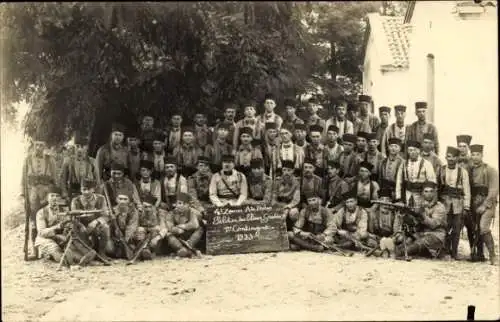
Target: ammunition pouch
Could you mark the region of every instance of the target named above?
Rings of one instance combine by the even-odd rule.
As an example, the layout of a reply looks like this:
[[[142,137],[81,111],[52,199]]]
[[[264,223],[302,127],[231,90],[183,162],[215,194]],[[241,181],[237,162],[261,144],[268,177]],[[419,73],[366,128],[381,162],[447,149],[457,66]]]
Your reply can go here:
[[[453,198],[460,198],[464,196],[464,194],[463,189],[459,188],[456,188],[448,186],[444,186],[441,191],[441,195],[446,196]]]

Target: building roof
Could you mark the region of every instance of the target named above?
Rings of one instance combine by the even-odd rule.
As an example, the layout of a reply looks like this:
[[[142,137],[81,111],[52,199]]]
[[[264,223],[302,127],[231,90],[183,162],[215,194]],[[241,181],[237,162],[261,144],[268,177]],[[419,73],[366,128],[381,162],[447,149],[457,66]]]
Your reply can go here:
[[[365,36],[365,50],[370,33],[373,34],[375,45],[381,59],[381,68],[386,70],[401,69],[407,69],[409,66],[409,49],[410,45],[409,36],[411,32],[411,24],[404,24],[404,17],[381,16],[380,14],[376,13],[367,14],[368,20],[367,34]]]

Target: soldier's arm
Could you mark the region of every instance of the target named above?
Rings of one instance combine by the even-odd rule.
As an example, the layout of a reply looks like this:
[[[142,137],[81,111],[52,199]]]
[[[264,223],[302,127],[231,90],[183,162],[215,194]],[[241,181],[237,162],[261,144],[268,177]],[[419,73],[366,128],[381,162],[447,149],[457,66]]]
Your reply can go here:
[[[422,223],[432,229],[434,229],[440,227],[446,227],[447,216],[445,207],[441,204],[437,204],[434,208],[433,210],[432,217],[426,216],[423,217]]]
[[[130,216],[129,220],[126,227],[124,237],[127,242],[133,237],[136,231],[139,226],[139,217],[138,210],[134,208],[131,213]]]
[[[305,209],[302,209],[299,213],[299,214],[298,218],[293,227],[293,232],[296,234],[302,231],[303,227],[305,223]]]
[[[246,176],[243,174],[241,174],[240,194],[237,201],[237,205],[240,205],[247,200],[248,194],[248,186]]]
[[[47,226],[44,216],[44,212],[42,208],[37,212],[36,217],[36,225],[38,233],[39,236],[45,238],[50,238],[55,236],[56,234],[56,230],[60,228],[61,227],[57,224],[50,227]]]
[[[487,165],[488,190],[488,194],[484,202],[484,206],[487,208],[491,208],[492,207],[496,204],[496,200],[498,195],[499,185],[498,173],[497,172],[493,167]]]
[[[189,219],[189,220],[187,223],[176,226],[182,229],[187,231],[191,231],[196,229],[199,227],[199,223],[198,218],[201,218],[201,214],[196,210],[192,208],[190,212]]]
[[[213,204],[217,207],[222,207],[223,205],[217,194],[217,184],[216,180],[219,179],[219,173],[218,175],[217,173],[212,176],[209,187],[209,198],[212,203]]]
[[[471,190],[468,172],[467,171],[466,169],[462,168],[462,183],[464,195],[464,199],[463,206],[464,210],[470,210],[471,198]]]

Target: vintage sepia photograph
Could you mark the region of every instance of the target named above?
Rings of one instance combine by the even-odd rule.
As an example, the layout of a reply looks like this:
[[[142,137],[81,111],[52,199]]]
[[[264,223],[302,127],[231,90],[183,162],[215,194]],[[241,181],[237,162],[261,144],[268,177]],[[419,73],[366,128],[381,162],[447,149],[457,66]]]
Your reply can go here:
[[[1,226],[2,321],[333,321],[500,320],[498,105],[498,1],[463,1],[334,1],[4,2],[0,4]]]

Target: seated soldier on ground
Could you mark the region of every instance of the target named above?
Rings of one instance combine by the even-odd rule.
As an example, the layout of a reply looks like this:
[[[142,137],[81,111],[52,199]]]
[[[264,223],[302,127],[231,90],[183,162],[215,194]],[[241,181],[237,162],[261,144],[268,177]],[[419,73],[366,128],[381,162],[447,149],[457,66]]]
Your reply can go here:
[[[313,239],[316,239],[328,245],[333,243],[333,229],[334,225],[333,220],[333,215],[329,209],[321,206],[321,197],[310,194],[306,196],[307,202],[307,206],[301,210],[299,217],[292,229],[292,231],[288,231],[289,240],[291,241],[290,247],[294,250],[305,249],[313,251],[320,252],[325,248]]]
[[[198,211],[190,207],[191,197],[185,193],[180,193],[178,197],[174,209],[166,214],[166,224],[168,231],[167,236],[168,244],[171,250],[175,252],[178,257],[190,257],[195,255],[199,255],[200,251],[195,249],[203,234],[203,229],[200,225],[198,219],[201,216]],[[196,253],[194,255],[192,248]]]
[[[294,175],[294,162],[289,160],[284,160],[282,163],[281,176],[276,180],[272,203],[275,206],[283,208],[285,217],[286,215],[287,230],[291,230],[295,222],[298,218],[299,213],[300,195],[300,184]]]
[[[134,237],[140,246],[144,242],[145,242],[149,233],[150,240],[147,247],[142,251],[140,257],[144,260],[149,260],[160,253],[161,242],[167,234],[166,222],[166,211],[155,207],[156,199],[151,196],[146,196],[143,200],[143,211],[139,213],[139,226]]]
[[[444,205],[436,200],[436,183],[427,181],[423,185],[423,203],[422,207],[417,209],[415,216],[419,223],[416,227],[416,232],[411,236],[406,236],[407,252],[409,256],[414,255],[428,257],[436,257],[443,248],[445,239],[447,223],[447,214]],[[400,233],[396,240],[397,246],[395,250],[395,256],[400,257],[404,255],[404,247],[403,243],[404,234]]]
[[[247,180],[248,182],[248,198],[246,203],[252,204],[261,203],[270,204],[272,195],[272,182],[271,177],[265,174],[264,166],[264,162],[262,158],[257,159],[252,159],[250,163],[251,172],[250,173]]]
[[[107,241],[106,248],[106,253],[115,258],[126,258],[127,255],[124,244],[120,241],[119,236],[123,236],[123,240],[132,251],[133,247],[138,242],[135,238],[139,222],[139,218],[138,211],[130,200],[130,197],[126,194],[121,193],[117,195],[116,200],[117,205],[113,208],[113,212],[112,216],[116,217],[116,222],[112,221],[110,227],[110,234],[111,238]]]
[[[35,247],[38,247],[42,256],[53,260],[57,262],[61,261],[63,254],[63,250],[66,246],[69,238],[68,233],[68,222],[70,218],[61,213],[58,202],[61,197],[61,189],[55,187],[51,187],[48,192],[47,199],[48,205],[39,210],[36,215],[36,221],[38,232],[35,242]],[[84,266],[91,262],[96,256],[96,251],[89,251],[74,241],[66,253],[66,261],[70,266],[77,263],[81,266]],[[78,227],[72,227],[77,230],[78,236],[84,241],[88,241],[88,236],[84,227],[81,223]]]
[[[367,250],[377,246],[369,238],[367,229],[368,223],[368,216],[366,210],[357,205],[356,191],[350,191],[343,195],[344,207],[337,212],[334,216],[334,224],[333,229],[334,241],[342,248],[357,250]]]

